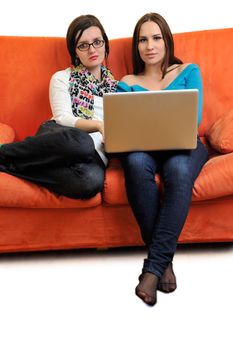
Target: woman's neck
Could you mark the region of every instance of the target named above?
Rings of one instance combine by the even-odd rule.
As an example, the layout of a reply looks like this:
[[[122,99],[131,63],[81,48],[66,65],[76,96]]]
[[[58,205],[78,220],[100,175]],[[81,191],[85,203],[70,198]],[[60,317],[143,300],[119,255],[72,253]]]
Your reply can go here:
[[[137,77],[134,83],[140,85],[149,90],[160,90],[166,88],[177,76],[180,72],[182,68],[180,64],[175,64],[170,66],[167,70],[167,72],[163,78],[162,75],[161,67],[153,66],[146,66],[144,72],[137,76]]]
[[[176,69],[181,65],[179,64],[174,64],[170,66],[169,66],[166,72],[164,77],[163,78],[163,73],[161,67],[162,66],[149,66],[145,67],[145,69],[143,73],[144,76],[148,78],[154,79],[154,81],[158,81],[158,82],[163,80],[166,76],[166,74],[171,72]]]
[[[143,76],[147,78],[152,79],[155,81],[161,81],[162,79],[162,73],[161,66],[146,66],[144,72],[143,71]]]
[[[92,69],[88,69],[91,74],[94,75],[94,76],[97,80],[101,81],[102,77],[101,76],[101,66],[97,67],[96,67]]]

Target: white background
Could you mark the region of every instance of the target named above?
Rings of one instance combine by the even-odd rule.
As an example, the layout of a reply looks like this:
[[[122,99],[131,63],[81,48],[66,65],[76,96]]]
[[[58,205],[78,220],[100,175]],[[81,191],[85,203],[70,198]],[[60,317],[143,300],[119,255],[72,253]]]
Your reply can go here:
[[[19,255],[0,256],[0,350],[232,350],[232,325],[233,303],[232,265],[233,257],[232,245],[194,245],[179,246],[174,261],[174,267],[177,275],[178,287],[174,293],[168,294],[158,293],[158,303],[152,308],[145,305],[134,293],[134,289],[138,282],[138,278],[146,252],[130,250],[101,252],[89,251],[42,253],[30,253]]]
[[[121,0],[69,0],[65,1],[51,0],[44,1],[24,0],[12,0],[5,1],[1,0],[0,4],[0,35],[50,36],[55,36],[64,37],[71,21],[76,17],[80,15],[89,13],[97,16],[100,20],[105,28],[109,39],[115,38],[132,36],[134,25],[141,16],[148,12],[158,12],[166,19],[173,33],[187,31],[193,31],[205,29],[214,29],[228,27],[232,27],[233,21],[232,11],[230,7],[231,0],[212,1],[214,0],[197,0],[193,1],[185,0],[143,0],[139,1]]]

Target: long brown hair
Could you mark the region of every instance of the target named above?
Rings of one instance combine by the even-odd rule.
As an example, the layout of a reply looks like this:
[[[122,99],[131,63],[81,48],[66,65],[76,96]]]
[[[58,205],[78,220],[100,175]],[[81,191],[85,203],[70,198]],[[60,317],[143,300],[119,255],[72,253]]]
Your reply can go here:
[[[139,35],[142,24],[146,22],[151,21],[155,22],[160,28],[165,45],[165,56],[161,66],[162,72],[162,77],[163,79],[167,71],[167,68],[173,64],[182,64],[183,62],[178,58],[174,56],[174,42],[172,34],[170,29],[167,23],[164,18],[160,15],[156,13],[147,13],[139,19],[135,27],[133,35],[132,48],[133,73],[136,75],[142,73],[145,68],[145,62],[141,59],[138,48],[139,40]]]

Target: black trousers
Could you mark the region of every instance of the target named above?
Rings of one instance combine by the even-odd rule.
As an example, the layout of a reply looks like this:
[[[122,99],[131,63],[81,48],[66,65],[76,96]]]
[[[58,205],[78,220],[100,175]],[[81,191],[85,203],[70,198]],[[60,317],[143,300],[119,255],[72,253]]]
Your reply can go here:
[[[40,126],[35,136],[28,137],[22,141],[2,145],[0,148],[0,171],[25,179],[42,186],[58,194],[77,199],[84,199],[92,197],[102,190],[104,182],[104,177],[105,165],[96,151],[94,147],[94,142],[88,133],[73,127],[68,127],[62,126],[51,120],[44,123]]]

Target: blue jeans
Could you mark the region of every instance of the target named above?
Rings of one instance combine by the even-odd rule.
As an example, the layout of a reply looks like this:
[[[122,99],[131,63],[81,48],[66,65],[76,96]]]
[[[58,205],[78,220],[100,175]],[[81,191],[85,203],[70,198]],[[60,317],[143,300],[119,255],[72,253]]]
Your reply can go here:
[[[198,138],[196,149],[185,151],[167,151],[145,152],[135,152],[127,153],[122,155],[122,163],[124,170],[127,194],[129,202],[141,231],[142,237],[149,249],[147,259],[144,260],[143,272],[150,272],[161,278],[164,271],[173,258],[177,246],[177,242],[187,217],[191,201],[194,182],[204,164],[208,158],[208,153],[206,148]],[[162,177],[165,190],[160,193],[155,181],[155,173],[160,173]]]

